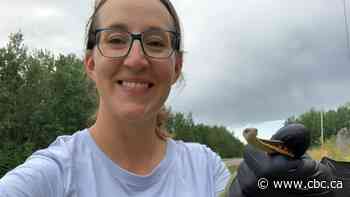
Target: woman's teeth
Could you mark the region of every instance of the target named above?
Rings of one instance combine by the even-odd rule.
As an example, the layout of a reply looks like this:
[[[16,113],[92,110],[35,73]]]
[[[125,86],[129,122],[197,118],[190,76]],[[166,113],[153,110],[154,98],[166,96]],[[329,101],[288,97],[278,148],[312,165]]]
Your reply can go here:
[[[122,81],[119,83],[123,86],[130,88],[147,88],[151,87],[151,84],[147,83],[135,82],[130,82]]]

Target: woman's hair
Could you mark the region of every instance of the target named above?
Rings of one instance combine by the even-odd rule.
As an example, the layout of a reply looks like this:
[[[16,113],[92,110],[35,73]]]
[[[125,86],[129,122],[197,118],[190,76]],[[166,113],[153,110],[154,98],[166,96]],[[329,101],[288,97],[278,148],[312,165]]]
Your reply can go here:
[[[95,32],[98,25],[97,23],[98,13],[98,12],[101,8],[107,1],[108,0],[96,0],[93,12],[88,21],[86,28],[87,29],[86,34],[86,38],[85,40],[86,44],[85,48],[87,51],[93,49],[93,48],[96,44],[96,37]],[[183,50],[183,35],[182,30],[180,24],[181,24],[177,13],[173,5],[170,1],[171,0],[160,0],[160,1],[166,8],[171,16],[172,16],[175,28],[175,32],[179,35],[179,41],[178,48],[177,46],[176,50],[178,53],[182,54]]]
[[[86,26],[86,30],[85,49],[87,54],[95,47],[96,43],[96,37],[95,32],[98,25],[97,19],[98,17],[98,12],[101,8],[108,0],[96,0],[93,12],[90,17]],[[166,8],[173,19],[175,31],[178,35],[178,43],[175,49],[177,53],[181,56],[183,55],[183,35],[178,15],[172,3],[168,0],[159,0]],[[164,140],[167,138],[172,136],[166,129],[166,123],[169,117],[170,111],[163,105],[157,115],[157,126],[155,131],[158,137]],[[93,116],[88,119],[88,124],[95,122],[97,118],[97,111]],[[179,80],[183,82],[183,76],[181,73]],[[95,89],[92,91],[96,93]]]

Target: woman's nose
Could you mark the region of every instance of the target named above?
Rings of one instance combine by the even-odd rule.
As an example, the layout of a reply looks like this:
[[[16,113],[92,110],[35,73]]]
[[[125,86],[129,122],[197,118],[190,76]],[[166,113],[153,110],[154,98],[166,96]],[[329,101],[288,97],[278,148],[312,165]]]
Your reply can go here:
[[[142,68],[150,64],[146,57],[142,48],[141,44],[139,40],[135,40],[132,44],[128,55],[125,57],[124,61],[124,65],[129,67],[136,68]]]

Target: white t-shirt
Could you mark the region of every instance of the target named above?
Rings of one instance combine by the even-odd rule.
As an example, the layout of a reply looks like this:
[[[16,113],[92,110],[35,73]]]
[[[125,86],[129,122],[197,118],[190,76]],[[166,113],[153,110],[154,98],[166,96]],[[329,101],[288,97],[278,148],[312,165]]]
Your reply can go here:
[[[77,132],[70,136],[60,136],[46,149],[39,150],[32,154],[23,164],[8,172],[5,176],[0,179],[0,197],[131,197],[216,197],[223,191],[230,178],[230,173],[219,156],[206,146],[196,143],[185,143],[181,141],[176,141],[172,139],[167,139],[167,148],[165,157],[153,171],[149,175],[143,176],[136,175],[121,168],[115,163],[98,147],[87,129]]]

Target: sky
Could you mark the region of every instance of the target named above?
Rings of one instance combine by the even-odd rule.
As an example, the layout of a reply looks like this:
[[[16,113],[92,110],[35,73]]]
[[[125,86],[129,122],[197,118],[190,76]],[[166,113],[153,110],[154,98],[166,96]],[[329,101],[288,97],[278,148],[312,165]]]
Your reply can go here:
[[[246,127],[255,127],[259,129],[259,136],[267,138],[280,127],[288,117],[304,113],[312,107],[326,110],[333,109],[350,101],[350,50],[347,46],[343,0],[295,0],[291,1],[261,0],[223,0],[219,1],[205,0],[198,1],[172,0],[179,14],[184,31],[184,46],[185,52],[183,70],[185,83],[174,87],[166,104],[176,111],[187,113],[192,112],[195,122],[213,125],[223,125],[233,131],[235,136],[241,138],[241,130]],[[73,53],[83,56],[84,28],[93,7],[93,0],[54,0],[0,0],[0,16],[2,20],[0,31],[0,47],[4,47],[8,41],[9,34],[20,30],[24,35],[25,44],[31,49],[44,48],[56,53]],[[347,0],[346,12],[350,18],[350,1]]]

